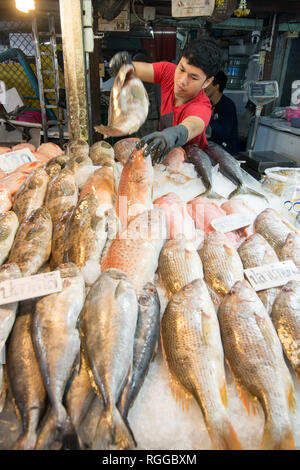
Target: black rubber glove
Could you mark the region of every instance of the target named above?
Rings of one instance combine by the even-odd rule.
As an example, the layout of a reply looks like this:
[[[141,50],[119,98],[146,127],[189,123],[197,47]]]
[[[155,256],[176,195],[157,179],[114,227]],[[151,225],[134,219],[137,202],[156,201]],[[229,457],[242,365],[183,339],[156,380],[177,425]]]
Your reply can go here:
[[[117,75],[122,65],[127,64],[132,64],[132,59],[130,55],[127,51],[123,51],[115,54],[111,59],[109,63],[109,67],[111,75],[114,77]]]
[[[173,148],[183,146],[186,142],[188,138],[188,132],[187,128],[183,125],[178,125],[174,127],[167,128],[160,132],[155,132],[148,135],[142,138],[138,143],[136,147],[138,149],[140,149],[147,145],[143,153],[144,157],[151,155],[152,161],[154,163],[160,163],[164,156],[168,154]]]

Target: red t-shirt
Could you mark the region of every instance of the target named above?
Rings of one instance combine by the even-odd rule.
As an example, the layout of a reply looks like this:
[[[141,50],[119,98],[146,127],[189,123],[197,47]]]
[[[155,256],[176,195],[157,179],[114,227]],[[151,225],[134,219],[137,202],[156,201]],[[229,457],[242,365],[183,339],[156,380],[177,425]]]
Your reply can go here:
[[[179,106],[174,106],[174,79],[175,71],[177,66],[175,64],[167,62],[153,62],[154,76],[154,82],[160,84],[161,88],[161,117],[173,113],[173,127],[179,124],[188,117],[193,116],[201,118],[205,125],[204,131],[199,135],[188,142],[189,144],[193,143],[197,144],[199,148],[203,148],[207,146],[207,141],[205,135],[205,130],[211,118],[211,104],[209,99],[203,89],[199,93],[196,97],[186,103]]]

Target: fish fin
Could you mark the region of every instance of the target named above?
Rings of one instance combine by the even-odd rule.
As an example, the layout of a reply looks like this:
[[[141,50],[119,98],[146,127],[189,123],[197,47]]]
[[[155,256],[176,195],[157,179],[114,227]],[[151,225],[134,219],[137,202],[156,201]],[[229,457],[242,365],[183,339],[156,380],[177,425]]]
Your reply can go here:
[[[231,450],[244,450],[237,435],[232,425],[227,418],[223,424],[220,430],[216,431],[212,430],[211,433],[212,443],[216,449]]]
[[[292,383],[290,382],[288,386],[287,393],[288,404],[290,412],[295,413],[295,408],[296,402],[294,394],[294,388]]]
[[[220,388],[220,394],[222,402],[226,409],[228,406],[228,398],[226,382],[224,381]]]
[[[7,392],[7,382],[5,370],[4,366],[0,363],[0,382],[1,386],[0,393],[0,413],[2,412],[5,404]],[[1,381],[1,377],[2,375],[2,379]]]
[[[61,403],[57,409],[51,408],[46,415],[39,433],[35,448],[37,450],[46,450],[50,449],[54,442],[60,440],[64,433],[65,427],[67,423],[68,417],[66,410]]]
[[[268,422],[265,427],[262,441],[260,449],[263,450],[295,450],[295,445],[293,431],[290,426],[279,434],[277,428],[274,436],[272,431],[275,426]]]
[[[256,398],[251,395],[240,383],[239,381],[234,374],[230,366],[230,364],[228,360],[226,360],[226,362],[234,378],[235,383],[236,387],[237,390],[241,400],[245,407],[247,411],[248,415],[250,415],[250,410],[251,406],[250,405],[256,402]]]
[[[245,185],[240,185],[242,186],[239,186],[228,195],[228,199],[232,199],[231,198],[241,194],[250,194],[263,198],[267,201],[269,201],[268,200],[265,194],[259,192]]]
[[[158,341],[157,341],[154,348],[153,355],[151,361],[152,362],[154,362],[156,358],[158,353],[158,349],[159,345],[158,346]]]
[[[137,445],[131,430],[125,423],[116,407],[112,408],[106,408],[101,415],[97,427],[94,439],[92,445],[92,450],[133,450]]]

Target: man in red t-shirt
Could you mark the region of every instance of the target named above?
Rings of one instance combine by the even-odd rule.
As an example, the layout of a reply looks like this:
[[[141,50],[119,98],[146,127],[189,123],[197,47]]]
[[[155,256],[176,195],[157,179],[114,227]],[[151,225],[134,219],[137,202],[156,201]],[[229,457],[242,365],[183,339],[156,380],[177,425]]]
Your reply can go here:
[[[145,136],[139,141],[137,148],[141,148],[146,145],[144,156],[151,155],[153,162],[158,163],[172,148],[194,143],[203,149],[207,144],[205,130],[211,118],[211,103],[203,90],[212,83],[214,76],[220,69],[220,64],[222,60],[222,53],[211,38],[202,38],[188,44],[183,51],[182,56],[177,66],[173,63],[165,62],[148,63],[142,62],[132,62],[135,68],[136,76],[145,82],[159,83],[161,87],[161,112],[159,132],[155,132]],[[111,75],[116,75],[123,63],[132,63],[130,55],[126,51],[115,54],[110,62]]]

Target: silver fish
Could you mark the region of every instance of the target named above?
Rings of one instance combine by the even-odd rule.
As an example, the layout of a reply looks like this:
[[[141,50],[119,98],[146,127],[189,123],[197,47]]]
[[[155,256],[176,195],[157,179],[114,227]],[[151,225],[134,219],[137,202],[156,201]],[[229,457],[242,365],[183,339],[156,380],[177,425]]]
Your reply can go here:
[[[211,160],[207,154],[196,145],[189,145],[184,148],[186,152],[186,161],[193,164],[198,175],[202,180],[207,190],[201,195],[208,197],[215,198],[217,199],[222,197],[216,193],[216,192],[213,188],[213,166]]]
[[[81,321],[82,342],[93,377],[94,385],[98,395],[102,397],[104,406],[97,428],[92,449],[132,449],[136,446],[134,439],[129,429],[124,422],[116,406],[117,401],[123,388],[130,369],[132,365],[133,355],[133,348],[138,312],[137,296],[133,285],[125,273],[115,269],[110,269],[103,272],[90,289],[85,302]]]
[[[95,126],[96,131],[104,135],[104,138],[111,136],[124,136],[132,134],[138,130],[145,121],[147,117],[149,108],[149,98],[141,80],[136,77],[133,66],[125,64],[120,69],[115,79],[110,95],[110,99],[108,117],[108,125]]]

